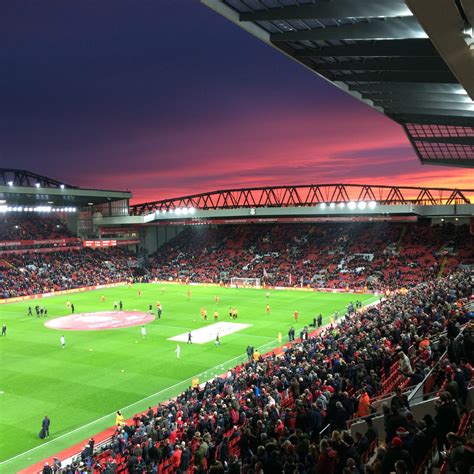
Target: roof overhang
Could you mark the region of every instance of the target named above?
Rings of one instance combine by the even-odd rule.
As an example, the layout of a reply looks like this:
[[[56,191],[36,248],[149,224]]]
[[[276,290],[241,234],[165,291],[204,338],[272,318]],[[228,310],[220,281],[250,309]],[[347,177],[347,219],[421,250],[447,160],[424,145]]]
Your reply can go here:
[[[312,218],[316,222],[326,219],[341,218],[363,218],[369,221],[387,220],[391,217],[444,218],[470,218],[474,216],[474,204],[431,205],[433,206],[409,204],[401,205],[379,205],[373,209],[364,208],[364,210],[335,207],[334,209],[319,206],[299,207],[287,207],[277,208],[273,207],[196,210],[192,216],[152,213],[146,215],[136,216],[94,217],[94,226],[100,227],[126,225],[191,225],[216,223],[220,222],[228,224],[253,223],[269,223],[272,219],[287,218],[293,218],[292,222],[310,222]]]
[[[127,200],[132,197],[132,193],[128,192],[89,189],[71,188],[60,189],[56,188],[43,188],[15,186],[10,186],[0,186],[0,200],[5,201],[4,205],[23,206],[43,205],[47,204],[59,207],[67,206],[82,207],[90,205],[96,205],[121,200]]]
[[[468,36],[474,17],[474,0],[453,1],[431,0],[342,0],[310,2],[306,0],[281,2],[277,0],[254,1],[228,0],[200,0],[206,5],[270,46],[276,49],[346,92],[402,125],[421,162],[427,164],[474,167],[474,52]]]

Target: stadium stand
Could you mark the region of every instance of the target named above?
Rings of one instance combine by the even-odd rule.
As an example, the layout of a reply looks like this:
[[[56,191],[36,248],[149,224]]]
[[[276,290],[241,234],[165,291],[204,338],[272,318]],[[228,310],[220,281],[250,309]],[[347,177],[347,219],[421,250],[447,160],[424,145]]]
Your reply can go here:
[[[468,322],[468,302],[472,289],[466,272],[456,272],[447,277],[416,285],[406,291],[392,294],[381,305],[346,315],[339,325],[317,331],[286,346],[281,354],[256,355],[249,351],[249,361],[198,388],[190,388],[175,399],[134,417],[133,422],[124,425],[118,417],[117,428],[110,442],[97,449],[88,444],[77,458],[61,472],[123,473],[127,472],[196,473],[325,473],[423,473],[436,462],[444,472],[468,472],[472,464],[471,447],[466,440],[472,426],[472,416],[464,410],[463,390],[472,381],[474,357],[474,328]],[[411,381],[416,371],[411,368],[418,364],[426,367],[438,361],[445,348],[447,363],[440,364],[445,378],[437,380],[441,390],[434,417],[429,415],[420,420],[416,419],[402,390],[397,390],[383,410],[385,433],[380,433],[372,426],[373,398],[387,390],[388,380]],[[368,425],[365,433],[356,432],[354,437],[348,429],[353,416],[363,417]]]
[[[417,284],[422,279],[432,279],[455,269],[461,263],[474,264],[473,252],[474,240],[467,226],[440,225],[435,227],[423,222],[409,224],[365,223],[310,225],[270,225],[218,226],[213,228],[189,227],[151,256],[152,273],[159,279],[170,280],[187,279],[197,282],[227,283],[231,277],[251,278],[268,276],[264,279],[268,285],[275,286],[311,285],[316,287],[382,290],[399,288]]]
[[[58,239],[62,238],[73,237],[73,235],[67,228],[62,221],[51,216],[44,217],[30,213],[20,216],[16,215],[0,216],[0,241],[31,240],[37,240]]]
[[[122,249],[115,248],[106,250],[92,249],[71,250],[39,254],[33,253],[25,253],[20,255],[10,254],[0,257],[0,298],[8,298],[49,292],[123,281],[128,281],[132,275],[130,262],[136,259],[132,253]]]

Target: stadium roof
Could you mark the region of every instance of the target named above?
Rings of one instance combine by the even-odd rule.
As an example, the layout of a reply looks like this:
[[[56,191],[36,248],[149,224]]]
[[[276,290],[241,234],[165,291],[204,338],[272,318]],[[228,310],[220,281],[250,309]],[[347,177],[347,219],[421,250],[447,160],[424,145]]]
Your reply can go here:
[[[67,206],[82,207],[101,204],[121,200],[127,200],[132,197],[132,193],[125,191],[97,190],[98,189],[85,189],[70,185],[57,180],[24,170],[11,169],[7,168],[0,168],[0,199],[2,204],[19,206],[30,205],[49,205],[57,207]]]
[[[101,215],[94,216],[94,225],[99,227],[141,225],[185,225],[257,223],[267,223],[284,222],[290,223],[313,222],[350,221],[410,221],[423,218],[471,219],[474,215],[474,205],[470,202],[474,194],[474,189],[430,188],[353,184],[324,184],[312,185],[261,187],[223,190],[191,195],[134,205],[130,207],[130,215],[105,216]]]
[[[445,188],[434,188],[403,186],[370,185],[364,184],[326,184],[316,185],[299,185],[244,188],[214,191],[151,202],[147,202],[130,206],[130,215],[137,215],[147,214],[153,212],[169,212],[178,209],[211,210],[223,209],[258,208],[312,207],[322,204],[347,204],[351,202],[374,202],[388,206],[395,205],[410,205],[424,206],[466,204],[471,204],[470,197],[474,195],[474,190]]]
[[[268,44],[353,96],[402,125],[422,164],[474,167],[474,0],[365,0],[200,0],[206,5]]]

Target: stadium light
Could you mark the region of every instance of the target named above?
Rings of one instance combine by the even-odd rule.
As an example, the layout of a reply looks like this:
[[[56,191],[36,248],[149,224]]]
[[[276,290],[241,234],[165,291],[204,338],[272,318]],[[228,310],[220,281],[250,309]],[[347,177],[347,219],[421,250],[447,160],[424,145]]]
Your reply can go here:
[[[356,205],[357,206],[355,202],[354,201],[350,201],[348,204],[348,208],[351,210],[352,210],[356,209]]]
[[[333,202],[331,202],[329,206],[332,210],[333,209],[336,207],[336,204]]]
[[[360,201],[358,204],[358,208],[361,210],[365,210],[367,206],[367,203],[364,201]]]
[[[40,183],[38,182],[35,184],[36,188],[39,188],[40,187]]]
[[[60,189],[64,189],[65,187],[64,183],[63,185],[62,183],[60,186]]]
[[[375,209],[375,208],[377,205],[378,204],[374,201],[370,201],[368,204],[368,207],[371,209]]]
[[[189,209],[189,213],[191,214],[195,214],[195,210],[196,211],[194,207],[190,207]]]
[[[320,206],[321,209],[325,209],[326,207],[326,203],[321,203]]]
[[[0,205],[0,212],[3,213],[7,212],[7,206],[5,205]]]
[[[47,213],[51,212],[52,209],[51,206],[36,206],[34,209],[35,212],[39,212],[40,213],[44,212]]]
[[[7,185],[8,183],[8,186],[11,186],[9,187],[13,186],[13,181],[8,181]]]
[[[338,204],[339,208],[343,209],[345,207],[345,203],[343,202],[341,202]]]
[[[188,208],[182,208],[182,213],[183,215],[187,215],[188,213]]]
[[[181,215],[182,210],[180,209],[182,208],[176,208],[175,210],[175,214],[177,215]]]

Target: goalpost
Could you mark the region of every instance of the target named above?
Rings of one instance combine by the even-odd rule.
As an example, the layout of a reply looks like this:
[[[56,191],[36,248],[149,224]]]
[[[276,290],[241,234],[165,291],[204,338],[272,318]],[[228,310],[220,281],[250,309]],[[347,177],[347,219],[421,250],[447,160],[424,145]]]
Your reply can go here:
[[[233,288],[245,287],[246,288],[260,288],[261,286],[261,279],[259,278],[246,278],[232,277],[230,281],[230,286]]]

